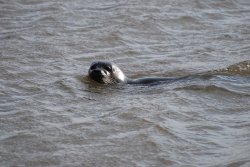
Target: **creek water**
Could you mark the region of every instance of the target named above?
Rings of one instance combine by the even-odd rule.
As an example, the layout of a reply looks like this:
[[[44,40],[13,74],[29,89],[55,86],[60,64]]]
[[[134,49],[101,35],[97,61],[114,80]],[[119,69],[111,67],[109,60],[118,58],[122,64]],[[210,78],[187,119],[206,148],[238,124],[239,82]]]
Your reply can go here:
[[[246,167],[250,165],[250,2],[246,0],[229,1],[197,0],[188,1],[160,0],[149,1],[117,0],[100,1],[66,0],[53,1],[45,0],[16,0],[8,1],[0,0],[0,166],[6,167],[51,166],[108,166],[151,166],[205,166]],[[113,61],[131,78],[154,76],[162,77],[196,76],[192,79],[154,86],[138,85],[101,85],[90,80],[87,76],[89,65],[96,60]]]

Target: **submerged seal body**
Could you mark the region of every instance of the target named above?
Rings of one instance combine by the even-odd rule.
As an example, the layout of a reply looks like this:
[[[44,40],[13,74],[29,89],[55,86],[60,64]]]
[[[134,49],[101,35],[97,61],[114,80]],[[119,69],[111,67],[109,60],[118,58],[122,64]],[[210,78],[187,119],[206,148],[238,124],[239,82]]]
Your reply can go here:
[[[97,82],[105,84],[115,84],[119,83],[130,84],[154,84],[163,82],[165,83],[169,81],[173,81],[174,79],[175,78],[157,77],[145,78],[135,79],[131,79],[125,76],[124,74],[116,64],[112,62],[101,61],[97,61],[92,63],[88,71],[88,74],[91,79]]]

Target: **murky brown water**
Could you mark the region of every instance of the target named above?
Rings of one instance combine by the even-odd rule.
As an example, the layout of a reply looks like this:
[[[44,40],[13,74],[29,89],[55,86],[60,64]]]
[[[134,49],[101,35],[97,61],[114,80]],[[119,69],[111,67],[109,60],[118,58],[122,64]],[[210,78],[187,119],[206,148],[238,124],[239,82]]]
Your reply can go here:
[[[246,0],[223,1],[197,0],[190,1],[158,0],[150,1],[97,1],[63,0],[55,2],[44,0],[0,0],[0,166],[6,167],[63,166],[105,166],[109,167],[126,166],[209,166],[250,167],[250,2]],[[116,62],[127,75],[133,78],[145,76],[181,76],[199,74],[191,80],[153,86],[137,86],[133,85],[115,86],[102,86],[89,81],[86,77],[89,65],[95,60],[108,60]]]

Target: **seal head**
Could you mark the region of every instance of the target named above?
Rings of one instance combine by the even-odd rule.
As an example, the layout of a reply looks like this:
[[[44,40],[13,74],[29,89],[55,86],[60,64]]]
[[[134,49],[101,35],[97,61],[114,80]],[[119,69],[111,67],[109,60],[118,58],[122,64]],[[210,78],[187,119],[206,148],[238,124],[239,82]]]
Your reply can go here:
[[[93,62],[90,67],[88,71],[88,73],[89,77],[95,81],[100,82],[98,83],[111,84],[122,83],[126,83],[126,78],[122,71],[117,67],[117,65],[111,62],[97,61],[98,62]]]

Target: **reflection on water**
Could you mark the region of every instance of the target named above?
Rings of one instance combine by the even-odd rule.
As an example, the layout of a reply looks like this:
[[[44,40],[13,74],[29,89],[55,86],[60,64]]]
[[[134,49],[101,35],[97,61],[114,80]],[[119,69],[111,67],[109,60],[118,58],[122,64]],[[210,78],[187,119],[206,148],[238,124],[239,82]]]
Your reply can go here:
[[[0,1],[0,145],[0,166],[130,166],[250,166],[249,152],[250,148],[250,61],[250,4],[247,0],[233,1],[168,1],[158,0],[150,2],[146,1],[75,1],[62,0],[57,2],[47,1],[20,0],[22,1]],[[152,86],[121,85],[109,86],[94,83],[86,77],[89,66],[95,60],[115,61],[130,78],[150,76],[190,76],[189,79],[171,83]]]

